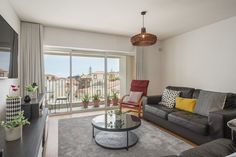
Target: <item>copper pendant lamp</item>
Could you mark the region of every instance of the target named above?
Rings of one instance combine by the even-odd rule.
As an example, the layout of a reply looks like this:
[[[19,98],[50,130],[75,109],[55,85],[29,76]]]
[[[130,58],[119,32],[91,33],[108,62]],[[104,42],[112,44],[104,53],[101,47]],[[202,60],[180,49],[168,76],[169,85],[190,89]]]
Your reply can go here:
[[[141,29],[141,33],[136,35],[132,36],[130,40],[131,42],[134,46],[150,46],[155,44],[157,40],[157,36],[146,32],[146,28],[144,26],[144,14],[145,16],[147,12],[146,11],[142,11],[141,14],[143,17],[143,27]]]

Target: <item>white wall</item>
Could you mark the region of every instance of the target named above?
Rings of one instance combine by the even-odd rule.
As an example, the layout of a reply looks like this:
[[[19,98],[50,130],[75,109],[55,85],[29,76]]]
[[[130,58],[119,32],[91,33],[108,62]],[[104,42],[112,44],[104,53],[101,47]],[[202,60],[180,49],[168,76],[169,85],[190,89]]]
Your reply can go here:
[[[153,46],[148,47],[144,47],[143,56],[143,71],[142,73],[143,79],[149,80],[150,81],[148,89],[148,95],[156,95],[161,93],[161,74],[160,76],[161,71],[160,54],[159,47],[159,43]]]
[[[198,88],[216,91],[236,92],[236,24],[236,16],[228,19],[212,24],[190,32],[168,39],[162,42],[161,63],[161,87],[163,88],[168,85],[188,86]]]
[[[20,32],[20,20],[14,10],[10,4],[8,0],[0,0],[0,13],[1,15],[11,26],[19,35]]]
[[[104,34],[100,33],[88,32],[76,30],[60,28],[52,27],[44,27],[44,45],[55,46],[68,47],[73,48],[92,49],[99,50],[103,50],[123,52],[135,52],[134,48],[131,44],[129,40],[129,37],[123,36]]]
[[[19,36],[20,34],[20,20],[14,10],[11,6],[8,0],[0,0],[0,13],[1,15],[11,26],[18,34]],[[9,90],[9,86],[12,84],[16,84],[18,83],[18,79],[6,79],[4,80],[0,80],[0,120],[4,117],[5,109],[5,100],[7,93],[8,95]]]

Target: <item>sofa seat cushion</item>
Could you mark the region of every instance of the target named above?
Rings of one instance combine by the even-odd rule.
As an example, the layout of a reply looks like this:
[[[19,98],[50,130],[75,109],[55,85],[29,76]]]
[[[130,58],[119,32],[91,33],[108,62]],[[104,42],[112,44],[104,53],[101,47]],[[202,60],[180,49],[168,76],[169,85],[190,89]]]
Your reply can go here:
[[[162,105],[145,105],[145,112],[148,112],[153,114],[164,119],[167,119],[168,114],[179,110],[175,109],[176,108],[168,108]]]
[[[173,112],[169,114],[168,115],[168,121],[172,122],[176,124],[191,130],[196,133],[203,135],[207,135],[208,133],[208,119],[207,117],[196,114],[190,112],[182,111],[176,111],[178,112]]]

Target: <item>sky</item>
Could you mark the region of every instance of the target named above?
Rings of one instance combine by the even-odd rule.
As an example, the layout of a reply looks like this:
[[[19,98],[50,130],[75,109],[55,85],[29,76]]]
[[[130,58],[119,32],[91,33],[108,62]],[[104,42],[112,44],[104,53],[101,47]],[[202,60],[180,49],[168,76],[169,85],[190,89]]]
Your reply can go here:
[[[8,52],[4,52],[0,51],[0,69],[2,69],[8,71],[9,69],[10,55],[10,53]]]
[[[90,65],[92,69],[92,72],[101,71],[105,71],[104,68],[104,58],[96,57],[89,57],[73,56],[72,59],[72,76],[84,74],[88,74],[89,73],[89,69]],[[70,60],[69,56],[49,55],[44,55],[45,70],[45,74],[52,74],[61,77],[68,77],[70,74]],[[108,66],[108,72],[113,71],[119,72],[119,58],[108,58],[107,62]]]

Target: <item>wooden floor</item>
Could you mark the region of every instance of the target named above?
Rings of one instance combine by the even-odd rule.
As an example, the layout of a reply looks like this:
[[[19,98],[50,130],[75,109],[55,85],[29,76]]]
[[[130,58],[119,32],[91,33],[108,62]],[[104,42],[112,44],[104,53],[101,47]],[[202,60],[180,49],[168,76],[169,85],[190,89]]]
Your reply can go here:
[[[45,153],[45,157],[58,157],[58,120],[61,119],[71,118],[78,117],[83,117],[95,115],[103,114],[106,112],[104,111],[92,111],[94,112],[77,113],[73,114],[61,115],[57,116],[53,116],[49,117],[49,124],[48,133],[48,137],[46,145]],[[175,134],[169,131],[154,124],[151,124],[154,126],[176,137],[195,147],[197,145]],[[132,114],[137,114],[132,112]]]

